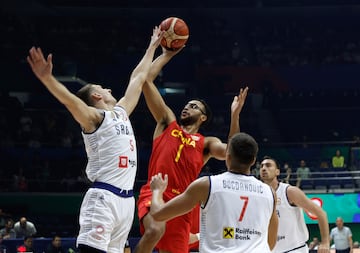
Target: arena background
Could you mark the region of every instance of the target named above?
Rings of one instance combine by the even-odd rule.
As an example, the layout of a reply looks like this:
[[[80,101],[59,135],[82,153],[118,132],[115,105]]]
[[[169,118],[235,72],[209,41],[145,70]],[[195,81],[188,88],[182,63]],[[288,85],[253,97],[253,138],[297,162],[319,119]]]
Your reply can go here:
[[[59,104],[33,76],[25,59],[31,46],[41,46],[46,54],[53,53],[55,75],[73,91],[88,81],[101,83],[111,87],[116,97],[120,97],[131,72],[143,53],[154,25],[158,25],[165,17],[176,16],[183,18],[190,28],[190,37],[186,47],[164,70],[157,83],[167,102],[178,113],[188,97],[203,97],[208,101],[214,112],[213,124],[202,132],[212,134],[226,140],[229,118],[229,104],[239,87],[248,85],[251,90],[241,117],[241,130],[254,135],[260,145],[259,159],[266,153],[277,157],[281,164],[289,163],[294,172],[303,158],[312,171],[312,178],[301,187],[311,197],[320,197],[329,216],[330,227],[334,227],[336,216],[343,216],[347,225],[352,229],[354,242],[360,240],[359,205],[358,201],[360,160],[360,106],[359,101],[360,45],[359,24],[360,4],[355,0],[260,0],[184,1],[174,2],[155,0],[115,1],[13,0],[0,2],[0,71],[1,77],[0,120],[0,208],[15,220],[24,215],[38,227],[38,236],[47,238],[59,233],[64,238],[75,238],[78,228],[78,212],[81,198],[89,184],[83,176],[86,160],[79,129],[63,106]],[[149,157],[154,123],[142,98],[132,118],[138,139],[139,155],[139,168],[135,187],[137,191],[147,178],[147,162]],[[339,148],[347,161],[343,169],[331,169],[331,158]],[[215,174],[225,170],[223,163],[212,161],[204,169],[204,173]],[[314,220],[306,218],[310,232],[310,238],[320,235]],[[129,236],[135,238],[139,236],[137,219]],[[25,178],[26,184],[20,187],[18,178]]]

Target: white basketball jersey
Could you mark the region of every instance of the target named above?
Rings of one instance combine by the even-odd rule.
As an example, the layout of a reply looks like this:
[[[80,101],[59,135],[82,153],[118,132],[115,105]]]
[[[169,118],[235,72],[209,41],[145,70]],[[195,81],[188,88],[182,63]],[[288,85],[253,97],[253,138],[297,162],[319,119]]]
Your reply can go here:
[[[210,189],[208,201],[201,209],[200,236],[200,252],[218,252],[237,253],[242,252],[263,253],[270,252],[268,244],[268,228],[274,205],[274,198],[270,187],[254,177],[228,172],[210,177]]]
[[[286,190],[289,185],[290,184],[280,183],[276,191],[277,197],[277,204],[276,208],[279,219],[278,234],[277,242],[272,252],[276,253],[285,252],[292,249],[299,247],[303,245],[307,242],[309,237],[308,230],[306,224],[304,220],[303,210],[298,207],[290,205],[287,196]]]
[[[119,106],[115,106],[113,111],[104,111],[104,117],[103,121],[97,130],[90,134],[82,133],[88,158],[88,163],[86,169],[86,173],[89,180],[93,182],[95,181],[107,183],[124,190],[129,190],[133,188],[137,167],[137,154],[136,143],[133,130],[127,114],[125,110]]]

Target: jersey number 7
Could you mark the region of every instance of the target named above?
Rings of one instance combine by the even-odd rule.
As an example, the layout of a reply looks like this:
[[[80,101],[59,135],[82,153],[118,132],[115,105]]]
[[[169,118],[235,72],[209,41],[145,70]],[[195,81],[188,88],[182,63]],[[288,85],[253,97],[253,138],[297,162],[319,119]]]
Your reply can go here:
[[[244,201],[244,204],[242,208],[239,220],[240,222],[242,221],[245,214],[246,208],[247,210],[248,201],[248,197],[246,196],[240,196],[240,199]]]

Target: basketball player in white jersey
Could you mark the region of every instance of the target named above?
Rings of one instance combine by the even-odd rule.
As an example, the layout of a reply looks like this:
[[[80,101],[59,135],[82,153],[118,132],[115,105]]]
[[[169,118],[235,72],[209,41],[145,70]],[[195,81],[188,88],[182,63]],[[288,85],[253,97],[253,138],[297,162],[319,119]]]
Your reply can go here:
[[[306,197],[302,190],[297,187],[284,183],[278,181],[277,177],[280,173],[280,168],[276,160],[273,158],[266,156],[261,163],[260,176],[262,181],[269,185],[276,191],[277,199],[276,211],[279,218],[279,225],[277,242],[273,252],[278,253],[290,252],[293,253],[308,253],[309,251],[306,243],[309,238],[308,230],[304,220],[303,209],[308,211],[317,216],[319,228],[321,236],[321,242],[318,248],[318,253],[329,253],[329,226],[326,212],[320,207]]]
[[[100,85],[88,84],[79,90],[76,96],[72,93],[52,75],[52,54],[45,58],[40,48],[31,48],[27,60],[35,74],[44,85],[70,112],[76,121],[80,124],[88,158],[86,170],[87,176],[94,184],[86,193],[81,206],[79,219],[80,227],[77,243],[81,253],[94,253],[98,252],[123,253],[125,243],[133,221],[135,202],[133,195],[133,188],[137,167],[137,153],[134,133],[129,118],[139,99],[142,91],[142,86],[146,79],[156,50],[160,43],[163,34],[158,27],[155,27],[149,45],[142,59],[132,73],[124,96],[118,102],[112,95],[110,89],[104,88]]]
[[[214,176],[205,176],[196,180],[189,185],[186,191],[164,204],[162,192],[167,188],[168,175],[162,179],[161,173],[152,177],[151,186],[153,193],[150,213],[156,221],[165,221],[188,212],[197,204],[201,204],[200,225],[200,252],[225,252],[230,253],[241,252],[264,253],[269,252],[275,245],[277,232],[278,220],[275,210],[275,193],[270,187],[254,177],[250,175],[250,168],[255,162],[258,150],[258,146],[255,140],[249,135],[245,133],[237,133],[229,140],[226,159],[227,172]]]

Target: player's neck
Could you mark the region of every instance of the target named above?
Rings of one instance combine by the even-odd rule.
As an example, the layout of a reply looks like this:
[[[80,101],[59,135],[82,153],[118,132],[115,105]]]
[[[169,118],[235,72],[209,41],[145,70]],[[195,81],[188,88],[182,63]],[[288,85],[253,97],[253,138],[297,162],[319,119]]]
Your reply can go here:
[[[276,191],[278,188],[280,183],[279,182],[276,178],[273,180],[272,181],[270,184],[271,187]]]
[[[277,189],[279,185],[279,183],[277,179],[276,178],[270,181],[264,180],[262,181],[267,184],[273,188],[274,190],[278,190]]]
[[[186,125],[188,126],[181,125],[181,127],[186,133],[190,134],[194,134],[198,132],[199,128],[195,125]]]
[[[243,171],[237,170],[228,169],[228,172],[236,174],[244,175],[249,176],[250,174],[250,170]]]
[[[110,103],[108,104],[102,101],[98,101],[100,102],[96,103],[95,107],[98,109],[101,109],[109,111],[113,110],[113,109],[115,105],[110,104]]]

